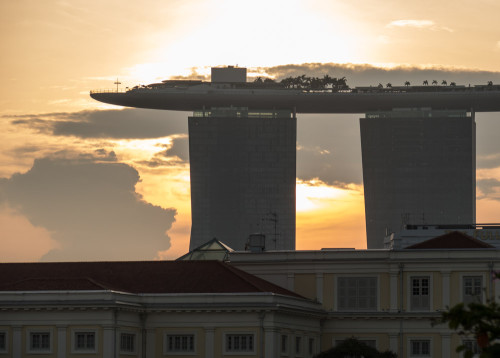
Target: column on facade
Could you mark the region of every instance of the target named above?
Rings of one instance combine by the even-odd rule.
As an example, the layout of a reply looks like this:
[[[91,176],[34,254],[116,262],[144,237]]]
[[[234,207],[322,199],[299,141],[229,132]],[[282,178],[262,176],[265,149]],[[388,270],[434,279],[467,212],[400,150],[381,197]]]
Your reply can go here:
[[[276,327],[272,326],[273,327],[268,327],[264,326],[265,344],[264,358],[274,358],[278,356],[278,345],[279,331]]]
[[[441,272],[442,280],[442,307],[440,308],[444,309],[450,305],[450,271],[443,271]]]
[[[66,356],[66,351],[67,347],[66,346],[67,326],[57,326],[57,354],[57,358],[65,358]]]
[[[21,358],[22,346],[22,327],[20,326],[13,326],[12,329],[13,338],[12,339],[12,352],[13,358]]]
[[[319,303],[322,303],[323,301],[323,285],[324,277],[323,273],[316,273],[316,297]]]
[[[441,357],[444,358],[450,358],[451,356],[451,334],[449,333],[442,333],[441,336],[441,344],[442,350]]]
[[[294,282],[295,276],[294,278],[294,273],[288,273],[287,278],[287,289],[291,291],[294,291]]]
[[[103,327],[103,356],[106,357],[115,357],[115,338],[114,340],[115,329],[114,325],[106,325],[104,326]]]
[[[215,328],[213,327],[205,327],[205,358],[214,358],[214,351],[215,347],[214,343],[215,335]]]
[[[493,281],[494,290],[493,294],[494,298],[494,301],[498,303],[500,302],[500,279],[494,278]]]
[[[397,333],[389,333],[389,350],[395,353],[397,353],[399,350],[398,351],[399,334]]]
[[[156,351],[155,353],[156,337],[156,330],[153,328],[147,328],[146,331],[147,342],[146,343],[146,357],[155,357]]]
[[[399,293],[398,285],[399,271],[395,270],[390,270],[390,311],[393,312],[397,312],[398,310],[398,291]]]

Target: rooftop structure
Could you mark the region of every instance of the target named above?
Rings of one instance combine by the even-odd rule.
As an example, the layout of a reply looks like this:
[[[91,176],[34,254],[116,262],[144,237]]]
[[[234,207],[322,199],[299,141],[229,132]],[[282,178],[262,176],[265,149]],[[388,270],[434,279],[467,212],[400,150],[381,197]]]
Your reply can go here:
[[[420,108],[472,110],[479,112],[500,111],[500,85],[475,86],[471,87],[459,86],[396,86],[387,88],[375,87],[360,87],[352,88],[344,87],[315,90],[303,88],[287,88],[278,83],[268,83],[242,82],[240,77],[233,75],[216,75],[212,82],[192,81],[165,81],[144,86],[137,86],[124,92],[111,91],[91,91],[90,96],[99,101],[111,104],[132,107],[171,110],[191,111],[214,107],[246,107],[251,110],[260,109],[282,109],[293,110],[297,113],[362,113],[381,110],[386,111],[396,108]]]
[[[456,225],[432,224],[404,225],[402,229],[389,234],[384,238],[384,248],[394,250],[403,249],[412,246],[416,246],[428,241],[432,238],[437,237],[441,237],[450,233],[459,233],[470,237],[486,245],[500,249],[500,223],[495,224],[468,224]],[[453,235],[453,240],[455,245],[459,245],[461,241],[457,235]]]

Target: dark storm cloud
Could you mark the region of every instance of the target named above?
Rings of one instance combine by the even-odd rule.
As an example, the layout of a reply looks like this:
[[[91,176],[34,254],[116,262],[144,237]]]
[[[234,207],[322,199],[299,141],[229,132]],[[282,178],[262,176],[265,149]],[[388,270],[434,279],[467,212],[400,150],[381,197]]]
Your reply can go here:
[[[63,136],[74,136],[84,138],[142,139],[163,137],[180,133],[187,133],[187,112],[179,112],[141,109],[122,109],[116,110],[83,111],[70,113],[54,113],[34,115],[12,116],[4,116],[11,119],[11,124],[30,128],[40,132]]]
[[[445,79],[448,83],[453,82],[464,85],[485,84],[489,81],[496,83],[500,83],[500,72],[482,71],[463,69],[458,69],[441,66],[436,66],[428,68],[424,68],[409,66],[401,66],[389,68],[384,68],[366,64],[347,64],[325,63],[306,63],[304,64],[293,64],[270,67],[266,67],[256,68],[256,71],[266,73],[278,79],[291,76],[297,76],[302,75],[322,77],[326,74],[336,78],[346,77],[348,85],[352,87],[383,84],[402,85],[408,80],[414,85],[422,85],[423,81],[428,80],[430,84],[432,80],[436,80],[440,83]]]
[[[37,159],[31,169],[24,174],[16,173],[10,179],[0,179],[0,198],[28,218],[34,226],[41,226],[47,229],[60,248],[50,252],[42,258],[47,261],[74,260],[112,260],[153,259],[159,251],[169,249],[170,241],[166,233],[175,220],[176,211],[172,209],[164,209],[144,202],[135,191],[135,185],[140,179],[137,171],[128,165],[119,163],[95,162],[105,158],[111,158],[113,153],[98,151],[96,158],[61,159],[60,154],[52,158]]]

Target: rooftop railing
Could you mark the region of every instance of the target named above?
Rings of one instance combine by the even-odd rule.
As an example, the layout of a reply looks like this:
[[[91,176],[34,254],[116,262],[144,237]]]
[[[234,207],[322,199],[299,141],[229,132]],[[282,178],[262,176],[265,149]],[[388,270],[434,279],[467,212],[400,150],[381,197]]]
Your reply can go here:
[[[90,94],[99,93],[124,93],[128,91],[128,89],[126,90],[107,89],[106,89],[100,89],[96,90],[92,90],[91,89]]]

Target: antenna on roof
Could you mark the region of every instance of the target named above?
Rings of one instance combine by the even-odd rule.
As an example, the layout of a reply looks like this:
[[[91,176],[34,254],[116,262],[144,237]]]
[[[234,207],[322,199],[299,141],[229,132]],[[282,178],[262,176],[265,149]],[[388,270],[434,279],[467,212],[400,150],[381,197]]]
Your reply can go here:
[[[118,92],[119,91],[118,87],[120,83],[121,84],[122,83],[118,81],[118,77],[115,83],[114,81],[114,84],[116,84],[117,88],[116,92],[117,91]]]

